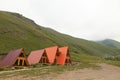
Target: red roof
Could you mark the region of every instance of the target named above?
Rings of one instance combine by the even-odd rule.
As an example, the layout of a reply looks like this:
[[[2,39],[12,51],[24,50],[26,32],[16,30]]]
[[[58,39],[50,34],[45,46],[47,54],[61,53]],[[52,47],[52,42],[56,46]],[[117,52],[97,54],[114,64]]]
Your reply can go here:
[[[66,58],[69,50],[68,51],[68,47],[62,47],[58,49],[58,50],[60,54],[58,58],[57,59],[57,64],[59,64],[64,65],[65,63]]]
[[[45,51],[46,53],[50,64],[53,64],[58,50],[58,46],[52,46],[54,47],[45,48]]]
[[[24,52],[24,49],[22,48],[20,49],[10,51],[4,59],[0,62],[0,66],[2,67],[6,66],[4,67],[10,67],[14,65],[15,61],[16,61],[18,56],[20,55],[23,50]]]
[[[30,65],[33,64],[39,63],[40,60],[44,52],[44,49],[40,50],[32,51],[28,57],[28,61]]]

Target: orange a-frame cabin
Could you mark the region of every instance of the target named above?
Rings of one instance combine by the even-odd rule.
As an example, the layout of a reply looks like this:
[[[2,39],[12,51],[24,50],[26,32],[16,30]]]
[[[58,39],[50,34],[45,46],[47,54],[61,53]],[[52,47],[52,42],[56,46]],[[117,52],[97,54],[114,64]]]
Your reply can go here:
[[[47,64],[48,62],[48,58],[45,52],[45,49],[41,49],[43,50],[38,50],[32,51],[28,57],[28,61],[30,65],[37,64],[38,63]]]
[[[63,65],[67,64],[71,64],[72,63],[71,58],[69,52],[69,48],[67,47],[62,47],[58,49],[59,53],[59,57],[57,57],[57,61],[56,64]]]
[[[20,49],[14,50],[13,50],[9,52],[6,56],[0,63],[0,67],[6,67],[19,66],[25,66],[29,65],[27,59],[26,54],[23,48]]]
[[[50,64],[56,64],[57,57],[59,56],[58,50],[58,46],[52,46],[54,47],[45,48],[45,52],[48,57],[48,60]]]
[[[30,65],[39,63],[46,64],[52,64],[56,63],[56,57],[58,54],[58,46],[52,46],[54,47],[50,47],[40,50],[32,51],[28,57],[28,61]]]

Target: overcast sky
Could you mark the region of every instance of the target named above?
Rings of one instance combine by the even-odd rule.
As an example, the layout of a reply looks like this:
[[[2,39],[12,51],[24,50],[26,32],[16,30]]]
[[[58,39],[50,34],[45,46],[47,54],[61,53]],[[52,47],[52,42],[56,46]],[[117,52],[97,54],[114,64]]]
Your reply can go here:
[[[90,40],[99,40],[107,38],[114,39],[120,41],[120,0],[0,0],[0,10],[2,10],[20,13],[21,14],[33,20],[38,24],[47,27],[49,27],[63,33],[71,35],[77,37]]]

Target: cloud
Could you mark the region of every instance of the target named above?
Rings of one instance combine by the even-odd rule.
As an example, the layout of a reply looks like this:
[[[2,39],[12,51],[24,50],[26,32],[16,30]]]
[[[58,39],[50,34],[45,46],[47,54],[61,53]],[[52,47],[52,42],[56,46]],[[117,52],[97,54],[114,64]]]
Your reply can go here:
[[[120,30],[119,25],[120,27],[120,1],[118,0],[12,0],[11,2],[8,0],[1,0],[0,7],[1,10],[5,10],[9,11],[16,12],[23,14],[23,15],[32,19],[37,23],[44,26],[53,28],[54,29],[63,33],[64,33],[77,37],[92,40],[97,40],[107,38],[111,38],[120,41],[119,35],[120,36],[119,32]]]

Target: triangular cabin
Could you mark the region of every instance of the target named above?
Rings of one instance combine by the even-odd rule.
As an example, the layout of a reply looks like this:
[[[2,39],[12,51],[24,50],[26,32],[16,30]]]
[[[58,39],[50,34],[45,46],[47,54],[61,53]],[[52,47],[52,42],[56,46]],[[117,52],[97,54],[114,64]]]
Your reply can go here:
[[[9,52],[6,56],[0,63],[0,67],[6,67],[19,66],[25,66],[29,65],[27,59],[26,54],[23,48],[20,49],[14,50],[13,50]]]
[[[67,64],[71,64],[72,62],[71,63],[71,58],[69,52],[69,48],[67,47],[62,47],[58,49],[60,55],[59,56],[57,59],[57,63],[55,64],[63,65]]]
[[[49,62],[48,57],[46,53],[47,52],[44,52],[41,58],[39,63],[46,64],[50,63]]]
[[[56,64],[57,56],[59,56],[58,50],[58,46],[52,46],[54,47],[45,48],[45,52],[48,57],[48,60],[50,64]]]
[[[38,50],[32,51],[28,57],[28,61],[30,65],[37,64],[38,63],[47,64],[48,63],[48,59],[44,49],[40,50]]]

